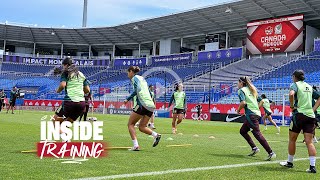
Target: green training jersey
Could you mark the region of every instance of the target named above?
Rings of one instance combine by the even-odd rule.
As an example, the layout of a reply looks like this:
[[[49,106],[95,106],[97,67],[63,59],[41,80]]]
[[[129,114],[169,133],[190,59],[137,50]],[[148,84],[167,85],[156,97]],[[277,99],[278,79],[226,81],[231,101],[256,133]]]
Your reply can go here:
[[[303,81],[299,81],[295,83],[293,83],[290,87],[290,92],[291,90],[295,91],[295,107],[297,108],[297,112],[300,113],[304,114],[306,116],[313,118],[315,118],[315,115],[313,111],[312,100],[313,102],[313,96],[315,95],[311,86],[307,83]]]
[[[78,75],[71,74],[70,78],[67,77],[69,76],[65,73],[64,72],[61,76],[61,82],[66,82],[65,93],[65,95],[64,100],[69,101],[78,102],[85,101],[83,88],[89,84],[82,72],[80,72],[80,70]]]
[[[240,101],[240,102],[244,101],[246,102],[245,111],[246,116],[252,115],[252,114],[256,115],[261,116],[261,114],[258,103],[257,98],[256,96],[255,98],[248,87],[244,87],[238,90],[238,94]]]
[[[272,103],[269,99],[265,98],[266,99],[262,99],[263,102],[263,106],[264,110],[269,112],[272,113],[272,111],[270,107],[271,103]]]
[[[186,105],[186,95],[184,91],[177,91],[173,93],[170,100],[169,106],[169,108],[174,101],[175,106],[174,107],[174,108],[181,109],[185,109]]]
[[[134,98],[134,106],[139,105],[140,105],[146,108],[155,108],[155,105],[151,97],[149,90],[148,85],[146,81],[142,76],[136,75],[131,79],[131,80],[133,87],[133,92],[127,99],[128,101]]]

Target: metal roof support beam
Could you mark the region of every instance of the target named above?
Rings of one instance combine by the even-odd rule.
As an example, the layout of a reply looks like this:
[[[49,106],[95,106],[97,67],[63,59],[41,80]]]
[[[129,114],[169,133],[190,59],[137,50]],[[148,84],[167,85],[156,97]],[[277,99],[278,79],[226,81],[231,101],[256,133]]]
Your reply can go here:
[[[35,42],[34,36],[32,31],[31,28],[28,28],[30,32],[31,36],[33,42]]]
[[[113,27],[113,29],[114,29],[120,33],[126,36],[130,39],[136,42],[137,44],[140,43],[140,42],[131,36],[123,32],[117,27]]]
[[[90,44],[88,40],[81,35],[76,29],[73,29],[83,40],[85,42],[89,45]]]
[[[320,16],[320,13],[316,11],[312,6],[311,8],[311,4],[310,6],[305,0],[299,0],[304,4],[311,10],[316,14],[319,16]]]
[[[91,59],[91,45],[89,45],[89,53],[88,56],[89,54],[89,59]]]
[[[254,4],[260,8],[262,10],[268,14],[272,17],[273,17],[274,19],[275,15],[271,13],[271,12],[264,8],[260,5],[254,0],[251,0],[253,3]]]
[[[188,28],[192,29],[197,32],[199,32],[200,29],[200,33],[202,30],[202,33],[206,33],[206,30],[205,30],[200,27],[195,28],[195,27],[189,25],[191,24],[185,21],[187,20],[185,20],[177,14],[178,15],[174,16],[176,19],[182,22],[187,25]]]
[[[3,47],[4,53],[6,51],[6,47],[5,49],[6,45],[6,40],[2,40],[4,41],[4,46]]]
[[[115,58],[116,46],[114,43],[113,45],[112,58],[113,60]]]
[[[139,50],[138,48],[138,54],[140,58],[141,56],[141,44],[139,42],[139,48],[138,46]]]
[[[211,19],[210,19],[203,14],[197,11],[195,11],[196,13],[209,22],[214,23],[212,24],[216,25],[221,29],[225,31],[226,31],[224,27],[220,24]]]
[[[62,41],[58,34],[52,29],[54,28],[51,28],[51,30],[58,39],[60,43],[61,45],[62,43]]]
[[[246,17],[242,15],[234,9],[235,8],[230,6],[228,7],[232,8],[234,14],[235,13],[236,14],[244,20],[245,20],[245,23],[249,22],[249,21]]]
[[[33,45],[33,55],[35,58],[36,47],[36,43],[33,43],[34,47]]]
[[[277,1],[283,5],[283,6],[287,8],[287,10],[292,12],[292,14],[296,14],[293,10],[286,5],[280,0]]]
[[[101,36],[112,44],[113,44],[115,43],[106,36],[98,31],[96,30],[98,29],[94,28],[92,29],[99,34]]]
[[[63,53],[64,49],[63,44],[61,44],[61,58],[63,58],[63,55],[64,51]]]
[[[157,24],[153,21],[150,22],[154,24],[157,26],[161,27],[161,29],[163,29],[167,31],[168,33],[173,34],[176,36],[180,37],[182,36],[178,33],[177,33],[169,28],[163,24],[159,22],[156,22],[159,24]],[[166,39],[160,36],[159,38],[162,39]]]

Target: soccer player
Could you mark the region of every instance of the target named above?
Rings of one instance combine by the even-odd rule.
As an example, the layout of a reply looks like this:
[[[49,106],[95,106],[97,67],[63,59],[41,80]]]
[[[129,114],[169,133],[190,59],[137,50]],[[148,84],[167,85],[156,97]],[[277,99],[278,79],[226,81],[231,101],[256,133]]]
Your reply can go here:
[[[174,107],[173,113],[172,128],[172,133],[175,134],[176,134],[177,130],[177,125],[181,123],[184,117],[185,112],[186,108],[186,95],[184,91],[183,90],[183,85],[184,84],[180,83],[175,87],[175,91],[172,95],[168,106],[169,109],[171,105],[174,101],[175,106]],[[178,121],[176,121],[177,119],[178,117]]]
[[[87,115],[90,107],[89,105],[91,104],[89,103],[93,104],[93,100],[92,95],[90,90],[90,92],[85,94],[84,96],[85,100],[85,109],[84,113],[80,115],[80,117],[79,121],[81,121],[81,120],[84,115],[84,121],[88,120],[87,119]],[[89,102],[90,99],[90,103]]]
[[[270,160],[276,157],[276,155],[272,150],[268,143],[262,134],[259,128],[259,121],[261,117],[261,113],[259,108],[257,98],[258,100],[258,94],[256,88],[251,82],[251,80],[247,77],[240,77],[238,81],[238,95],[240,100],[240,104],[238,109],[237,111],[240,115],[240,111],[244,108],[245,109],[245,113],[246,119],[242,126],[240,130],[240,133],[245,139],[251,147],[253,151],[247,156],[253,156],[256,154],[260,151],[258,147],[257,147],[248,133],[251,129],[254,136],[264,148],[267,152],[268,156],[266,160]]]
[[[0,113],[2,109],[2,108],[4,105],[4,101],[5,95],[4,90],[1,90],[0,93]]]
[[[13,88],[10,93],[10,97],[9,106],[7,109],[7,112],[5,113],[8,113],[11,107],[12,113],[13,115],[14,113],[14,111],[16,100],[18,96],[18,94],[17,87],[13,87]]]
[[[278,127],[276,123],[273,120],[271,115],[272,113],[272,111],[270,107],[270,104],[274,105],[274,102],[270,101],[272,100],[267,99],[266,95],[264,94],[262,94],[261,97],[261,99],[259,103],[259,107],[263,107],[265,114],[262,118],[262,119],[264,122],[265,129],[263,130],[267,130],[266,118],[268,118],[268,119],[276,128],[278,132],[279,135],[280,132],[280,127]]]
[[[156,100],[154,90],[154,86],[153,85],[149,85],[149,89],[151,97],[155,105],[156,105]],[[150,119],[150,124],[148,126],[153,129],[156,129],[154,125],[154,113]]]
[[[201,104],[199,102],[198,104],[195,108],[197,109],[197,118],[194,120],[199,120],[199,118],[202,122],[203,119],[201,118],[202,108]]]
[[[281,162],[280,165],[285,167],[292,168],[293,166],[293,161],[296,150],[296,141],[302,129],[303,130],[305,142],[308,149],[310,163],[310,167],[307,170],[308,173],[316,173],[315,162],[316,164],[316,150],[312,140],[316,125],[315,126],[316,121],[314,113],[320,104],[320,98],[319,94],[315,92],[309,84],[305,82],[304,71],[300,70],[296,70],[292,75],[293,83],[290,87],[289,97],[290,105],[293,114],[289,130],[288,158],[287,162]],[[313,107],[312,104],[313,99],[317,99],[317,101]]]
[[[152,116],[155,108],[155,105],[151,97],[146,80],[142,76],[136,75],[141,69],[137,66],[132,66],[128,68],[128,77],[131,81],[133,86],[133,91],[131,95],[124,101],[125,104],[132,99],[134,99],[134,106],[133,111],[130,116],[128,123],[128,129],[133,143],[133,147],[128,150],[135,151],[139,151],[140,149],[137,138],[136,133],[134,126],[140,120],[139,126],[139,130],[144,133],[150,135],[154,137],[153,147],[157,146],[161,138],[161,134],[159,134],[146,127],[149,120]]]
[[[73,62],[72,58],[65,58],[62,63],[63,69],[61,76],[60,84],[56,91],[58,94],[64,90],[65,90],[65,96],[62,104],[56,111],[54,117],[54,121],[58,121],[62,123],[64,121],[68,121],[73,122],[84,112],[85,108],[85,101],[84,94],[90,92],[89,84],[82,72],[80,72]],[[63,141],[68,141],[67,139]],[[61,132],[61,134],[63,133],[65,132]]]

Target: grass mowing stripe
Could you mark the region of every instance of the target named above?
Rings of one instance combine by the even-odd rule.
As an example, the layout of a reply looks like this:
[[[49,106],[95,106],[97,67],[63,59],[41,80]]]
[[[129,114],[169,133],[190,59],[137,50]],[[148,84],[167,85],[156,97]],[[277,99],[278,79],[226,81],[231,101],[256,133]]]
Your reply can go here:
[[[149,176],[160,175],[176,173],[190,172],[201,171],[219,169],[235,168],[240,167],[245,167],[258,165],[273,164],[279,163],[287,160],[279,160],[277,161],[268,161],[252,163],[237,164],[231,165],[215,166],[207,167],[189,168],[183,169],[169,170],[163,171],[145,172],[141,173],[125,174],[113,175],[109,176],[93,177],[85,178],[73,179],[76,180],[97,180],[110,179],[127,178],[136,177]],[[309,158],[298,158],[293,161],[298,161],[309,160]],[[316,157],[316,159],[320,159],[320,157]]]

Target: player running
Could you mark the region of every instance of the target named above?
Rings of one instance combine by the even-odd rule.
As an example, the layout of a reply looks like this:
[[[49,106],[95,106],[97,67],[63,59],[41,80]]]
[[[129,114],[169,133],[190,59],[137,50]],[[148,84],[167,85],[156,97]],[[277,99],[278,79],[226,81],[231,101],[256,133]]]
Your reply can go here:
[[[300,70],[296,70],[292,75],[293,83],[290,87],[289,97],[290,105],[293,114],[289,130],[288,158],[287,162],[281,162],[280,165],[285,167],[292,168],[293,166],[293,161],[296,150],[296,141],[302,129],[303,130],[305,142],[308,149],[310,163],[310,167],[307,170],[308,173],[316,173],[315,162],[316,164],[316,150],[314,145],[312,141],[316,125],[315,126],[316,121],[314,113],[320,104],[320,98],[319,94],[315,92],[309,84],[305,82],[304,71]],[[313,99],[317,99],[317,101],[313,107],[312,104]]]
[[[141,69],[137,66],[131,66],[128,70],[128,77],[131,81],[133,86],[133,91],[131,95],[124,101],[125,104],[129,101],[134,98],[134,106],[133,111],[130,116],[128,124],[128,129],[133,142],[133,146],[130,150],[135,151],[139,151],[140,149],[137,138],[136,133],[134,126],[140,120],[139,126],[139,130],[144,133],[150,135],[154,137],[153,147],[157,146],[161,138],[161,134],[159,134],[146,127],[149,120],[152,116],[155,108],[155,105],[151,97],[146,80],[142,76],[136,75]]]
[[[183,85],[184,84],[180,83],[175,87],[175,91],[172,95],[168,106],[169,109],[171,105],[174,101],[175,106],[174,107],[173,113],[172,128],[172,133],[175,134],[176,134],[177,130],[177,125],[181,123],[184,117],[185,112],[186,108],[186,95],[184,91],[183,90]],[[178,118],[178,121],[175,120]]]
[[[56,110],[54,117],[54,121],[58,121],[61,123],[64,121],[68,121],[73,122],[84,112],[85,108],[85,101],[84,94],[90,92],[89,84],[82,72],[80,72],[73,62],[72,58],[65,58],[62,63],[63,67],[61,77],[60,84],[56,91],[58,94],[65,89],[65,96],[61,106]],[[61,134],[65,133],[61,131]],[[63,141],[68,141],[67,139]]]
[[[254,136],[264,148],[267,151],[268,155],[267,159],[268,161],[276,157],[276,155],[272,150],[268,143],[262,134],[259,128],[259,121],[261,117],[261,113],[259,108],[257,98],[258,100],[258,94],[255,86],[253,85],[248,77],[240,77],[238,83],[238,89],[239,87],[238,93],[240,101],[240,105],[237,111],[239,115],[241,110],[244,108],[245,110],[246,119],[242,126],[240,130],[240,134],[244,137],[252,149],[252,152],[247,156],[253,156],[259,152],[260,151],[258,147],[257,147],[248,133],[251,129]]]
[[[84,121],[88,120],[87,119],[87,115],[90,108],[90,104],[91,103],[93,106],[93,100],[92,96],[91,91],[90,92],[85,94],[84,96],[85,100],[85,110],[83,114],[82,113],[79,120],[80,122],[83,116],[84,116]],[[89,99],[90,101],[90,102],[89,104]]]
[[[259,103],[259,107],[263,107],[265,113],[263,117],[262,118],[265,127],[264,130],[267,130],[267,126],[266,119],[267,117],[270,123],[271,122],[276,128],[278,132],[277,134],[281,133],[280,132],[280,127],[278,127],[276,123],[273,120],[271,114],[272,116],[272,111],[270,107],[271,104],[274,105],[274,102],[270,101],[272,100],[267,99],[266,95],[264,94],[262,94],[261,97],[261,99]]]

